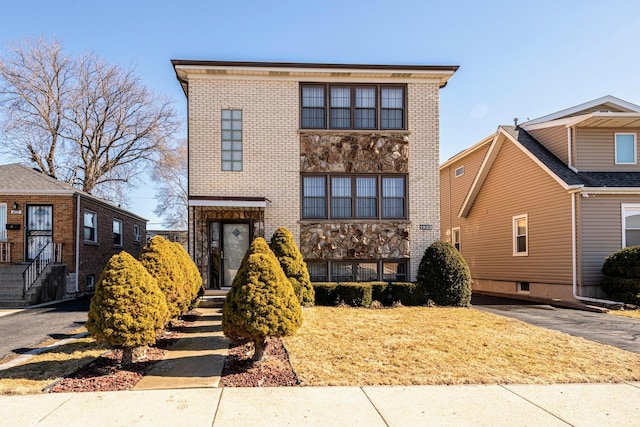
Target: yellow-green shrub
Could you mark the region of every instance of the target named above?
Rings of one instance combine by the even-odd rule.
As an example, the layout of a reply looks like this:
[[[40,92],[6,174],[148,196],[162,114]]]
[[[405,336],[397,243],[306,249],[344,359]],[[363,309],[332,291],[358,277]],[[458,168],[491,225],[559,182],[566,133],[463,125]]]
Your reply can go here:
[[[186,280],[186,286],[190,296],[190,308],[194,308],[197,304],[197,300],[204,294],[203,283],[199,270],[187,252],[181,244],[177,242],[172,242],[172,248]]]
[[[191,293],[187,288],[185,275],[177,260],[172,247],[172,243],[160,236],[154,236],[145,246],[142,251],[140,261],[147,270],[157,281],[159,287],[165,296],[171,320],[187,312],[191,299]]]
[[[247,251],[226,298],[223,313],[222,324],[224,335],[232,339],[246,339],[254,342],[254,360],[259,361],[263,358],[267,337],[280,337],[294,334],[302,324],[302,318],[301,307],[289,281],[283,271],[277,259],[263,238],[257,238],[252,243]]]
[[[311,283],[310,278],[306,264],[295,242],[291,233],[288,229],[281,227],[272,235],[270,247],[278,259],[285,274],[292,284],[294,291],[300,303],[304,306],[313,306],[315,297],[314,289]]]
[[[105,343],[124,350],[123,365],[131,362],[133,348],[156,343],[156,330],[163,329],[169,315],[164,296],[158,286],[156,281],[138,261],[125,251],[111,257],[101,275],[91,300],[86,327],[93,338],[98,342]]]

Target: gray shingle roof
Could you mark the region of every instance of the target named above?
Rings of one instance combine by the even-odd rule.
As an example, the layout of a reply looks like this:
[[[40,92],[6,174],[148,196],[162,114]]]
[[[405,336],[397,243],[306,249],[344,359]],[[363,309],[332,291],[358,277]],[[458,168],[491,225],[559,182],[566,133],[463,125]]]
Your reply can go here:
[[[0,191],[22,192],[29,192],[40,191],[43,193],[49,192],[56,193],[67,192],[71,193],[76,192],[82,192],[67,184],[43,173],[18,163],[12,163],[14,164],[0,165]]]
[[[586,187],[640,187],[640,172],[575,172],[566,165],[528,133],[520,128],[512,126],[502,126],[500,127],[517,140],[520,144],[537,158],[548,168],[568,185],[582,185]]]

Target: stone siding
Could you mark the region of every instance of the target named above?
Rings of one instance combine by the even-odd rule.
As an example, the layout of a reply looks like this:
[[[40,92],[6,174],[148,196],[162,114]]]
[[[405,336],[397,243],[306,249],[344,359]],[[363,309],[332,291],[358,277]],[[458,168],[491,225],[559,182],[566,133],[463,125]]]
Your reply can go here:
[[[370,260],[407,258],[410,256],[409,233],[410,223],[406,222],[390,222],[318,223],[307,224],[301,226],[300,249],[304,258],[311,259],[334,260],[351,259],[372,259]]]
[[[368,173],[408,173],[408,146],[409,138],[407,134],[393,133],[379,133],[365,134],[359,133],[329,134],[305,133],[300,134],[300,172]]]

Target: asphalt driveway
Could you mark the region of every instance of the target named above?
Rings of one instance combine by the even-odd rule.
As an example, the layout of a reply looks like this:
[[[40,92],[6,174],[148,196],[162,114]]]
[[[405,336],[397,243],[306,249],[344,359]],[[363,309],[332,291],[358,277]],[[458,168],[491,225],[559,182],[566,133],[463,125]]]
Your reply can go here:
[[[613,346],[640,354],[640,319],[634,319],[603,313],[597,313],[571,309],[553,307],[549,305],[530,303],[521,301],[478,295],[473,295],[472,304],[474,308],[513,318],[538,326],[559,331],[600,343]]]
[[[58,340],[68,338],[72,336],[71,332],[83,326],[86,321],[91,297],[87,296],[42,307],[25,309],[15,313],[0,317],[0,359],[13,353],[22,354],[39,347],[44,342],[54,339]]]

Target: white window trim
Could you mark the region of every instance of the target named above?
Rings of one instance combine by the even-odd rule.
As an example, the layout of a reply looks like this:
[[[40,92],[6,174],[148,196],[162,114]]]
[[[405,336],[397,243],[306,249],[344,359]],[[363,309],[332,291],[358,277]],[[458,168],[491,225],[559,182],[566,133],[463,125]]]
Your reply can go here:
[[[454,246],[455,248],[456,243],[455,239],[456,233],[457,230],[458,241],[457,241],[459,248],[456,249],[460,250],[461,246],[461,234],[460,227],[455,227],[451,229],[451,242]]]
[[[124,245],[123,225],[123,221],[119,219],[115,218],[113,218],[112,225],[112,232],[113,230],[113,226],[117,221],[120,225],[120,228],[119,226],[120,231],[119,236],[120,234],[120,243],[117,243],[113,242],[113,245],[117,247],[123,247]]]
[[[85,209],[83,213],[83,239],[85,242],[94,243],[98,243],[98,225],[97,223],[98,219],[98,215],[96,212],[89,210]],[[92,214],[94,217],[94,226],[93,224],[94,232],[94,240],[92,240],[84,239],[84,227],[85,229],[84,216],[87,214]]]
[[[630,132],[615,132],[614,135],[614,161],[616,165],[633,165],[637,164],[637,142],[636,133]],[[617,135],[629,135],[633,136],[633,162],[618,162],[617,151]]]
[[[638,214],[640,214],[640,204],[631,204],[621,203],[621,240],[623,250],[626,246],[626,217],[629,216],[627,212],[637,211]]]
[[[3,209],[4,213],[4,216],[0,216],[0,241],[4,241],[7,240],[7,236],[6,227],[8,215],[7,208],[8,210],[7,203],[0,203],[0,208],[5,208]]]
[[[456,178],[464,175],[465,169],[464,165],[455,169],[454,175],[455,177]],[[460,174],[459,172],[460,170]]]
[[[528,214],[524,214],[522,215],[512,216],[512,223],[513,231],[512,235],[513,251],[513,256],[528,256],[529,233],[528,232]],[[518,248],[517,241],[517,220],[525,218],[526,224],[526,229],[525,233],[526,241],[526,247],[524,252],[518,252],[517,249]]]
[[[140,243],[141,239],[141,237],[140,228],[138,224],[134,224],[134,242],[136,243]]]

